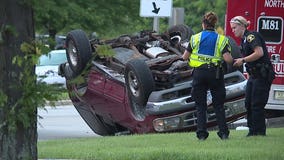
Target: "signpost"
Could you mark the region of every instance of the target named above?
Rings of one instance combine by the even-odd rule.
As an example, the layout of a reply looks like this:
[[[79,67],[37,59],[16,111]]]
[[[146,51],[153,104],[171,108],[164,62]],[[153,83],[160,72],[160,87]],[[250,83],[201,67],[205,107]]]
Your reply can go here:
[[[159,17],[169,17],[171,16],[172,8],[172,0],[141,0],[140,3],[140,16],[143,17],[154,17],[153,29],[157,32],[158,32],[159,28]]]
[[[171,16],[172,8],[172,0],[141,0],[140,3],[140,16],[143,17],[169,17]]]

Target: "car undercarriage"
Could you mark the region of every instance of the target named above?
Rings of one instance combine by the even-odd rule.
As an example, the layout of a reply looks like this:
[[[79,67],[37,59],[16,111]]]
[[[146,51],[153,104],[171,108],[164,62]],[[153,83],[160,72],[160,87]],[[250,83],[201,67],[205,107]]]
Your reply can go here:
[[[191,76],[193,69],[188,66],[188,62],[183,60],[181,57],[193,32],[187,25],[178,25],[170,28],[164,33],[160,34],[152,31],[142,31],[135,35],[123,35],[110,40],[88,39],[85,33],[81,30],[73,30],[67,35],[66,42],[66,49],[68,62],[60,65],[59,70],[60,75],[65,76],[70,98],[74,105],[82,117],[94,132],[101,135],[113,135],[119,132],[139,133],[162,132],[167,132],[189,130],[193,130],[196,126],[196,120],[194,102],[191,96]],[[225,72],[226,98],[225,106],[227,122],[231,122],[245,115],[244,102],[244,93],[246,80],[242,74],[238,69],[233,69],[225,63],[223,63],[223,72]],[[212,107],[211,93],[208,91],[207,97],[208,111],[208,125],[212,126],[216,125],[216,119]],[[231,45],[237,50],[235,45],[231,40]],[[233,53],[237,55],[240,53]]]

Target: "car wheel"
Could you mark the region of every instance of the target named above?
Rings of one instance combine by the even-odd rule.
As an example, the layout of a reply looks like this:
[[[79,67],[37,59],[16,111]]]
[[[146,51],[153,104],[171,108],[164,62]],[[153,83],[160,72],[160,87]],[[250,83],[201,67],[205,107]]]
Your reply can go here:
[[[72,78],[74,78],[80,74],[85,67],[87,63],[88,63],[92,56],[92,52],[89,40],[85,33],[81,30],[73,30],[67,34],[66,41],[66,49],[67,59],[70,67],[74,73],[69,75],[76,76]]]
[[[180,40],[180,42],[189,41],[190,38],[194,33],[192,29],[186,25],[182,24],[177,25],[173,26],[168,29],[168,32],[171,38],[172,37],[179,36],[180,38],[179,42]]]
[[[145,106],[147,102],[148,98],[150,94],[154,89],[155,86],[151,70],[149,68],[143,59],[133,59],[129,61],[128,61],[126,65],[125,72],[125,77],[127,90],[130,97],[129,97],[131,101],[132,110],[137,117],[144,117],[145,111]]]
[[[78,112],[91,129],[97,134],[103,136],[111,136],[116,134],[114,133],[120,132],[116,126],[113,126],[106,123],[103,120],[100,116],[94,113],[86,106],[82,105],[78,105],[74,104],[75,107]]]

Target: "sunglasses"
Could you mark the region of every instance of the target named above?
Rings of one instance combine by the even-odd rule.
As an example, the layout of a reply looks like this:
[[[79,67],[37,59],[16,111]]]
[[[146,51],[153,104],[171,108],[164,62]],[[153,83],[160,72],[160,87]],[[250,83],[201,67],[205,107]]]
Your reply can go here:
[[[234,23],[240,24],[246,26],[245,24],[238,19],[236,18],[233,19],[229,22]]]

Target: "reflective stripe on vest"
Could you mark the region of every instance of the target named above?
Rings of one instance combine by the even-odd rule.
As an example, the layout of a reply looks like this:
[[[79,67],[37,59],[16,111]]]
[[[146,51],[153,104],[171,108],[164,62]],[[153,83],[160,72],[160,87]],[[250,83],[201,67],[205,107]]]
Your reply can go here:
[[[215,45],[214,55],[212,56],[204,54],[199,53],[200,41],[201,41],[202,33],[204,32],[201,32],[197,34],[192,36],[190,41],[191,49],[192,47],[192,52],[190,58],[189,65],[192,67],[198,67],[203,64],[208,63],[213,63],[216,65],[218,65],[219,61],[220,63],[222,59],[222,54],[221,52],[228,43],[228,39],[225,36],[221,35],[217,35],[217,39]]]

